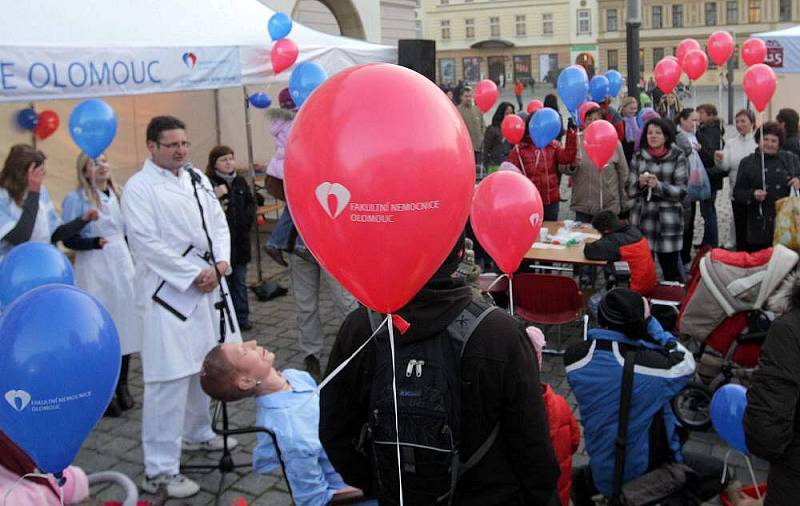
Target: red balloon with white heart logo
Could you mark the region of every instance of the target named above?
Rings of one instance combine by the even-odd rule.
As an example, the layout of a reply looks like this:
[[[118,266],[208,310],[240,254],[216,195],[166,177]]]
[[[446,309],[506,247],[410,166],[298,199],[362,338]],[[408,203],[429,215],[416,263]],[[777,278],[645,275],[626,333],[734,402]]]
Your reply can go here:
[[[297,46],[291,39],[284,38],[277,41],[271,49],[271,62],[273,71],[276,75],[294,64],[298,56],[299,50]]]
[[[479,184],[472,202],[470,217],[472,227],[477,239],[503,272],[510,275],[518,269],[522,260],[537,239],[543,222],[543,205],[540,193],[536,187],[526,176],[510,171],[500,171],[490,175]]]
[[[479,82],[475,88],[474,95],[475,103],[481,111],[485,113],[490,110],[497,100],[499,96],[499,92],[496,84],[492,80],[484,79]]]
[[[475,164],[469,133],[457,109],[435,84],[412,70],[390,64],[368,64],[349,68],[336,74],[320,85],[304,104],[294,122],[286,147],[284,184],[288,203],[298,231],[322,267],[368,308],[384,313],[395,312],[409,302],[441,265],[465,227],[474,186]],[[397,96],[413,96],[414,107]],[[377,109],[363,104],[382,104]]]
[[[618,139],[616,131],[612,124],[605,120],[598,120],[592,122],[586,129],[584,133],[584,149],[590,160],[594,163],[595,167],[598,172],[602,172],[605,167],[617,148]]]

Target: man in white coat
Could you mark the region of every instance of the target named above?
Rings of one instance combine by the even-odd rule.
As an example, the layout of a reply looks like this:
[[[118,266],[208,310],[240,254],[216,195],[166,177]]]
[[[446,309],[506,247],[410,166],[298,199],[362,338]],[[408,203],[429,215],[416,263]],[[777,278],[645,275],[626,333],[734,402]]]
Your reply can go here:
[[[214,306],[219,299],[218,272],[222,277],[230,273],[230,237],[226,219],[207,178],[195,169],[187,168],[189,144],[183,121],[173,117],[159,116],[151,120],[146,132],[147,146],[151,156],[125,186],[122,201],[122,209],[127,228],[127,235],[135,263],[134,297],[143,339],[141,352],[144,382],[142,441],[145,471],[142,489],[152,494],[163,485],[170,497],[182,498],[194,495],[200,489],[197,484],[179,473],[181,450],[221,450],[223,441],[211,431],[209,400],[200,387],[199,372],[206,353],[214,347],[219,337],[219,312]],[[209,250],[190,171],[198,173],[197,188],[207,229],[212,241],[216,266],[197,259]],[[226,341],[241,341],[235,318],[227,327]],[[154,300],[154,292],[172,292],[171,299],[164,295],[159,303]],[[235,440],[228,438],[229,449],[237,444]]]

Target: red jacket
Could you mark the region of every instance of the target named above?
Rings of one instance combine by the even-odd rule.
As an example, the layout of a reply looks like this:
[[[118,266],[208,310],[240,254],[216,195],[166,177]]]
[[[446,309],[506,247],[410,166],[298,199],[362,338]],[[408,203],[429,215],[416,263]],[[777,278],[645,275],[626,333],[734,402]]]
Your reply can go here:
[[[603,235],[601,239],[588,243],[584,247],[584,255],[590,260],[604,260],[610,262],[624,261],[628,263],[630,271],[630,289],[642,295],[647,295],[654,289],[657,283],[655,266],[650,248],[647,240],[636,227],[625,223],[620,223],[616,229]]]
[[[566,400],[554,392],[550,386],[545,384],[544,388],[543,399],[547,415],[550,434],[554,451],[559,464],[561,474],[558,481],[558,487],[559,495],[562,506],[570,506],[570,494],[572,483],[572,456],[578,449],[580,442],[580,430],[576,420]]]
[[[566,136],[566,146],[562,147],[558,141],[553,141],[543,149],[537,149],[530,139],[526,138],[508,154],[507,161],[519,168],[532,181],[539,191],[544,205],[560,201],[558,164],[567,165],[575,162],[577,150],[576,134],[574,130],[568,130]]]

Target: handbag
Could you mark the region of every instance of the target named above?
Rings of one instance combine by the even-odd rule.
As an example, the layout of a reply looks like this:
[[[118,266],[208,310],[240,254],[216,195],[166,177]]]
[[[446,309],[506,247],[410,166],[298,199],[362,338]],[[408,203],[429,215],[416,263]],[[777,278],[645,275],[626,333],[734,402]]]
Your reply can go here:
[[[779,199],[775,203],[775,209],[776,213],[773,243],[776,245],[781,244],[796,251],[800,250],[800,192],[792,188],[789,196]]]

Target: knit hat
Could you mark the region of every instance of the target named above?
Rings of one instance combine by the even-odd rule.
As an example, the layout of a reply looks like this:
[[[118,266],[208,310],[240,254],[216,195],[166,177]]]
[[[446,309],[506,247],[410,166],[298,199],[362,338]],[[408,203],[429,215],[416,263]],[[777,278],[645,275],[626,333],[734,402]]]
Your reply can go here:
[[[598,323],[603,327],[620,332],[632,339],[640,339],[646,337],[645,307],[642,296],[626,288],[615,288],[607,293],[601,302],[598,309]]]
[[[278,96],[280,107],[284,109],[291,110],[296,109],[296,106],[291,96],[290,92],[288,88],[283,88],[280,92]]]
[[[533,346],[537,359],[540,371],[542,364],[542,356],[543,350],[546,344],[545,337],[542,331],[538,328],[534,326],[530,326],[526,328],[526,333]]]

